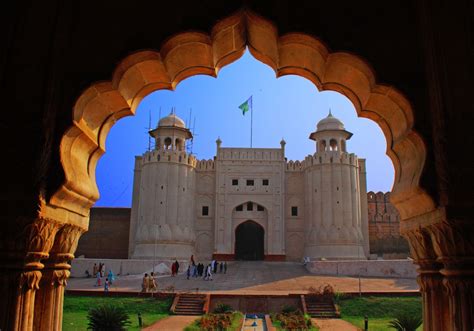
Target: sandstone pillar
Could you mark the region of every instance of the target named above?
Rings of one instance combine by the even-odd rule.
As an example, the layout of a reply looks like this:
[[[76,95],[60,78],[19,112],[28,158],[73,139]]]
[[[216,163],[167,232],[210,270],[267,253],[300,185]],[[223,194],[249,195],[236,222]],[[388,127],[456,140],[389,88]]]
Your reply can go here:
[[[443,268],[439,271],[443,276],[443,280],[444,290],[447,294],[449,306],[447,314],[444,314],[445,320],[445,330],[460,331],[469,331],[474,329],[474,227],[473,222],[463,221],[446,221],[429,227],[430,233],[437,256],[437,260],[443,264]]]
[[[54,245],[51,251],[49,259],[45,261],[45,267],[43,271],[43,276],[40,283],[40,287],[35,299],[34,330],[61,330],[62,326],[63,307],[64,297],[64,290],[70,275],[71,266],[69,263],[74,257],[74,253],[77,247],[78,241],[83,232],[83,230],[74,226],[66,225],[57,233]]]
[[[474,329],[474,244],[472,240],[474,236],[474,225],[467,223],[440,221],[405,233],[409,240],[412,256],[420,267],[418,280],[423,300],[423,315],[424,331],[465,331]]]
[[[6,260],[6,263],[2,263],[2,270],[0,270],[0,290],[2,294],[0,297],[0,329],[5,330],[33,330],[34,311],[35,303],[35,296],[39,288],[44,266],[41,261],[48,258],[50,249],[53,245],[54,239],[59,227],[57,223],[44,219],[37,219],[23,227],[22,235],[12,238],[6,238],[10,250],[2,252],[3,257],[2,260]],[[18,221],[19,225],[23,222]]]
[[[445,330],[444,325],[444,320],[446,316],[448,306],[447,301],[446,293],[443,286],[443,278],[439,271],[439,265],[432,261],[425,261],[423,262],[419,262],[420,266],[418,270],[420,274],[417,279],[422,296],[423,306],[423,314],[424,330],[441,331]]]

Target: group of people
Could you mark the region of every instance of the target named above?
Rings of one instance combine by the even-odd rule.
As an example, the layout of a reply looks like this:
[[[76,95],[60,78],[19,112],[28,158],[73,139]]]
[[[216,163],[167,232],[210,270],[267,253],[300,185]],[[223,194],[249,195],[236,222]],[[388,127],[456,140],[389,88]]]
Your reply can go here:
[[[95,285],[93,286],[99,287],[103,286],[102,285],[102,280],[105,276],[105,264],[101,263],[100,262],[98,266],[95,262],[93,268],[93,274],[96,279]],[[113,283],[115,280],[115,276],[112,270],[110,269],[109,268],[109,272],[104,282],[104,292],[108,292],[110,287]],[[86,271],[86,274],[88,274],[88,271]]]
[[[172,275],[173,277],[177,275],[179,271],[179,266],[180,266],[178,261],[176,259],[175,262],[172,263],[171,269]]]
[[[186,274],[188,280],[191,277],[195,278],[199,277],[203,277],[204,280],[213,280],[212,275],[218,272],[218,269],[222,273],[227,273],[227,264],[225,261],[220,263],[216,260],[212,260],[206,267],[201,262],[196,265],[193,254],[190,259],[190,260]]]
[[[145,273],[145,274],[142,281],[142,292],[156,292],[158,288],[156,279],[154,273],[155,272],[151,272],[149,276],[148,273]]]

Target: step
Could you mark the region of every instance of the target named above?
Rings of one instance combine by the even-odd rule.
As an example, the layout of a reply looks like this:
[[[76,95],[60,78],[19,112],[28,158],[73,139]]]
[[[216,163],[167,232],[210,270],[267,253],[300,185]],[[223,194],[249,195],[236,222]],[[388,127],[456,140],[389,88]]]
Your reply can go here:
[[[202,307],[178,307],[174,310],[177,311],[202,311]]]
[[[175,309],[175,312],[182,312],[186,311],[197,312],[202,312],[202,309],[198,309],[194,308],[193,309],[187,308],[182,308],[178,309]]]

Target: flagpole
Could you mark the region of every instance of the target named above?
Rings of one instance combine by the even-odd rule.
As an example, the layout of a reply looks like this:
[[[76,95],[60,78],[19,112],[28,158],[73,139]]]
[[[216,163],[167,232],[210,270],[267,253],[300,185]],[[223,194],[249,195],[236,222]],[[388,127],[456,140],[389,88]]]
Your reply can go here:
[[[251,149],[253,145],[252,139],[253,141],[253,96],[251,96],[250,99],[251,116],[251,127],[250,144]]]

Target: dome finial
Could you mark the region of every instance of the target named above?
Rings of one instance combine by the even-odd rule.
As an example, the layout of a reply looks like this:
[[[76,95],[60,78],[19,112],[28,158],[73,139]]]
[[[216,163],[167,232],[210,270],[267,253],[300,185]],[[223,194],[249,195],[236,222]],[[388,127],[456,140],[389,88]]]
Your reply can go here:
[[[331,110],[331,108],[329,108],[329,113],[327,117],[333,117]]]

